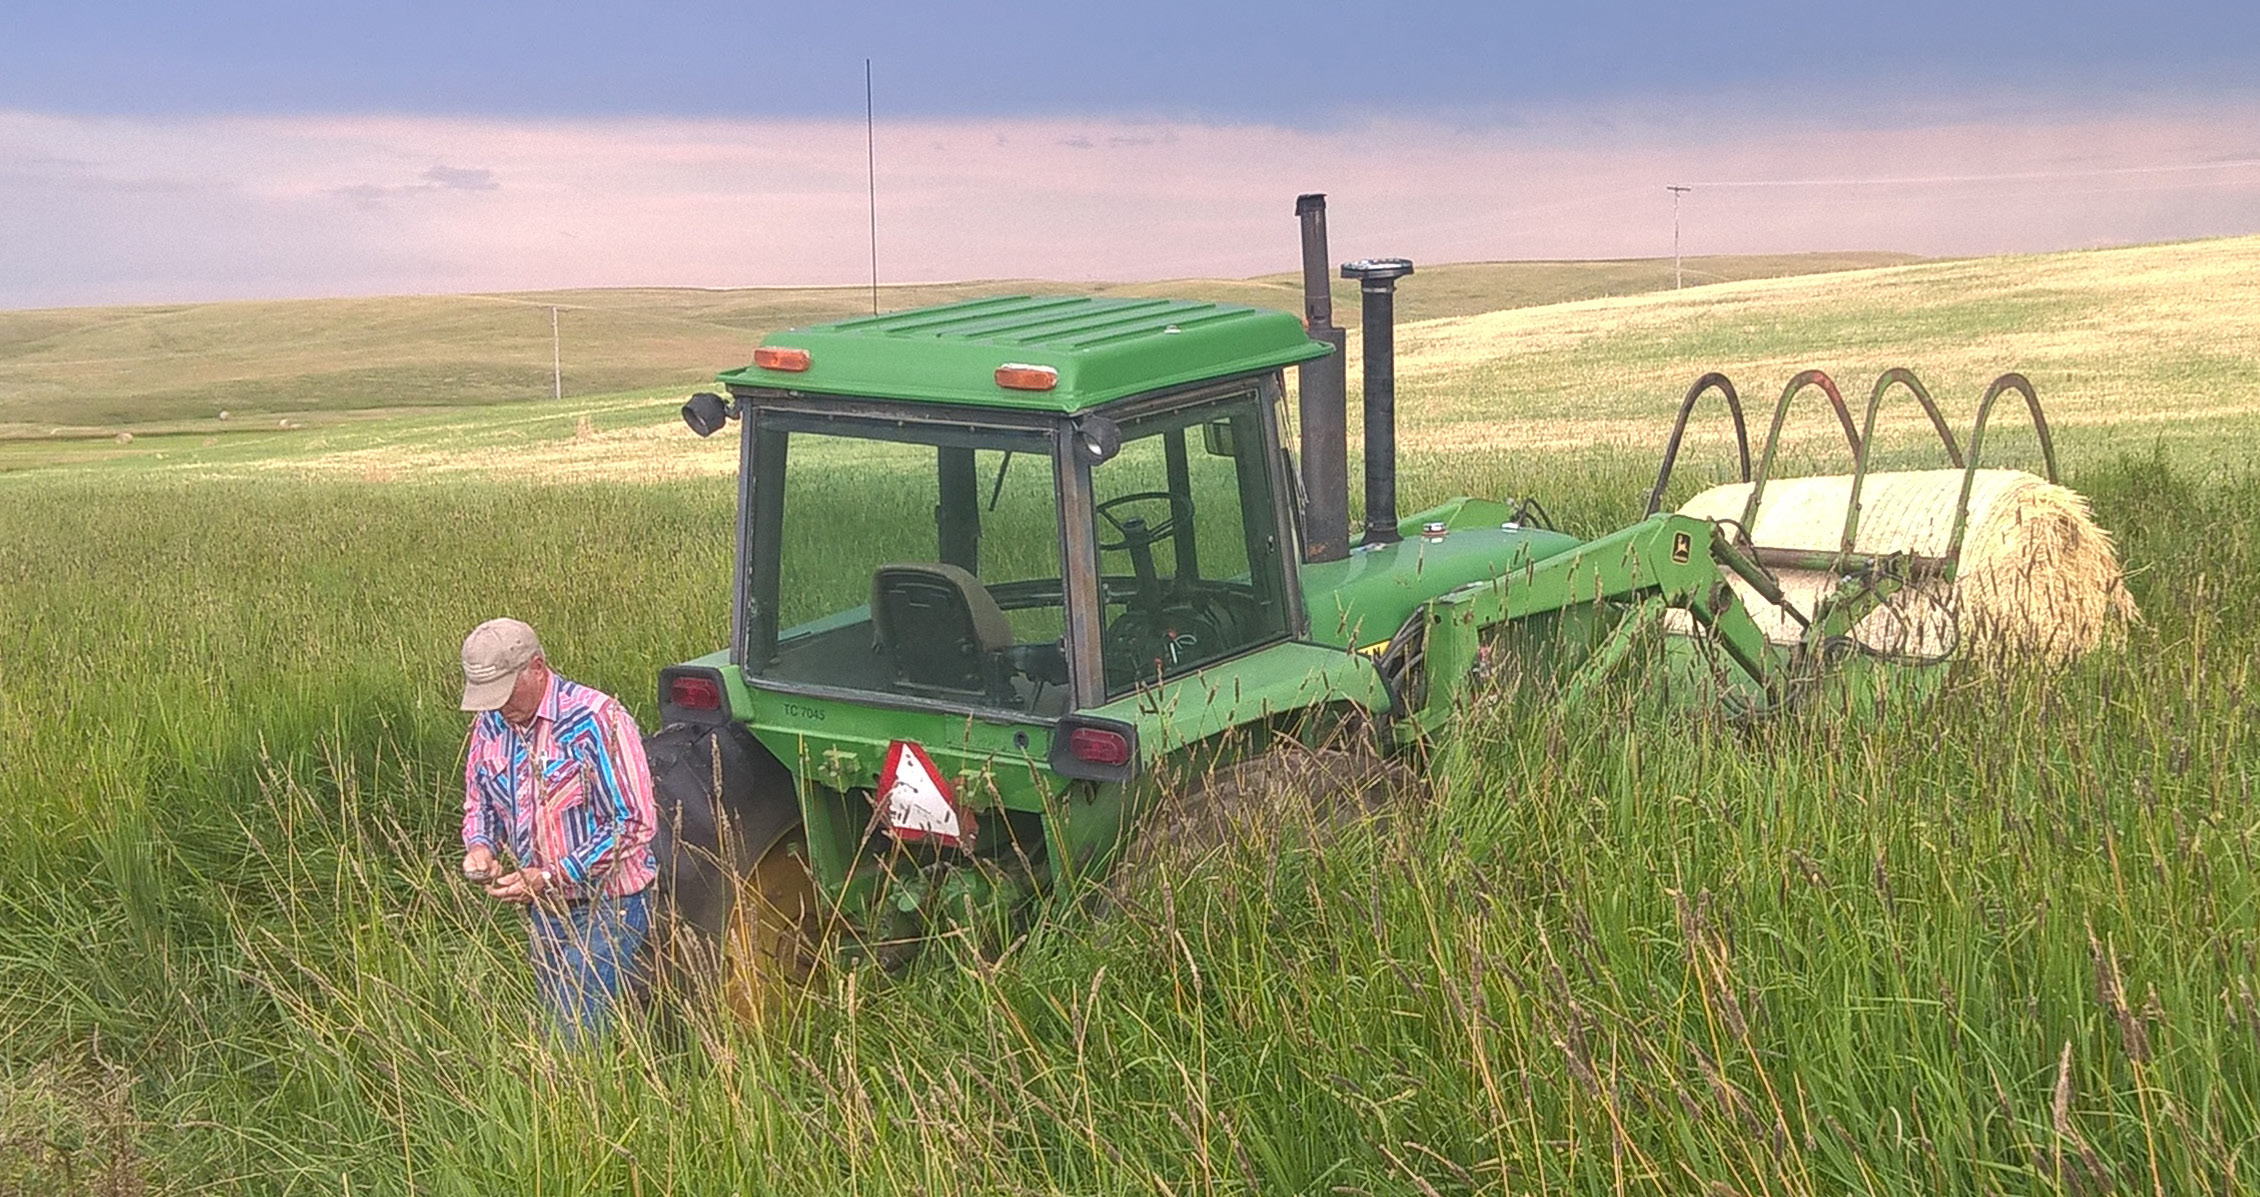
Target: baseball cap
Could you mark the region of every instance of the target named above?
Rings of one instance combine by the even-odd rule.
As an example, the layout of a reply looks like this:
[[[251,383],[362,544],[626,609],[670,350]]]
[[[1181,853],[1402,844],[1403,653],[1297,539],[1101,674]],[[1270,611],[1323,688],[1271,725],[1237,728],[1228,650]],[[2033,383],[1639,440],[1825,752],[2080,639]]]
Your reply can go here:
[[[524,622],[509,617],[485,621],[472,630],[463,643],[461,657],[466,682],[460,708],[467,711],[490,711],[502,707],[511,695],[518,672],[542,651],[534,629]]]

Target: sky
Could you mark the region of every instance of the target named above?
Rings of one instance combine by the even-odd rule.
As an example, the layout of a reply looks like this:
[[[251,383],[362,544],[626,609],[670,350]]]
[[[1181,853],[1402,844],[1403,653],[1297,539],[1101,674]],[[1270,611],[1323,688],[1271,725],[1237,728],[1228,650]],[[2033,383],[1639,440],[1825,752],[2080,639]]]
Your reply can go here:
[[[799,4],[658,0],[642,3],[7,3],[0,7],[0,307],[623,285],[747,286],[867,282],[875,243],[882,282],[1011,277],[1118,280],[1254,274],[1295,268],[1294,196],[1328,192],[1337,257],[1395,255],[1429,261],[1669,255],[1677,184],[1679,237],[1687,254],[1875,249],[1977,255],[2260,232],[2260,4],[1804,2],[1531,4],[1462,2]],[[865,60],[875,121],[865,140]]]

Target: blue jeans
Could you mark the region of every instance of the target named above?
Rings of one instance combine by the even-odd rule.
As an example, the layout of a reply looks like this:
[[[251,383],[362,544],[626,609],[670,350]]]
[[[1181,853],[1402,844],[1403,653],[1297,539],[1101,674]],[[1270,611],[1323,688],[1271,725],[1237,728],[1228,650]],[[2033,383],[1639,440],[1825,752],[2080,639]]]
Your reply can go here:
[[[530,950],[538,988],[561,1037],[569,1045],[578,1045],[609,1031],[615,1007],[638,981],[639,953],[650,927],[649,890],[618,898],[600,897],[564,906],[536,905],[529,910]]]

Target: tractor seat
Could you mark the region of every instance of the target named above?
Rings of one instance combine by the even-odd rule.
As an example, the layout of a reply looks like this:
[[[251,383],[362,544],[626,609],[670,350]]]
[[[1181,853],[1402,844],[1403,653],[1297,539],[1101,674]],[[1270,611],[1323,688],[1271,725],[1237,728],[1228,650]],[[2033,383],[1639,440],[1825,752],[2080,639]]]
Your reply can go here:
[[[1005,653],[1015,640],[1006,616],[986,587],[964,568],[938,563],[898,563],[881,566],[873,575],[871,608],[876,650],[891,662],[896,685],[902,691],[939,697],[985,699],[1011,706],[1019,705]]]

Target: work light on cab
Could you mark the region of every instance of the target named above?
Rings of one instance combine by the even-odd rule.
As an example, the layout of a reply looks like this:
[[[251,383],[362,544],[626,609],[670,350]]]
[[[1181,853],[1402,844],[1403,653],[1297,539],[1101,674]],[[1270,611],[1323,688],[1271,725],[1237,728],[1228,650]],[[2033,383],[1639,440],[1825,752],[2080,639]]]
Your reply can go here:
[[[729,403],[714,393],[700,392],[692,396],[681,408],[681,416],[688,427],[700,437],[708,437],[725,426],[732,413]]]
[[[765,346],[755,349],[753,365],[764,369],[787,372],[805,372],[810,368],[812,360],[808,349]]]
[[[1098,416],[1087,416],[1075,423],[1071,438],[1072,450],[1088,465],[1098,465],[1110,460],[1119,450],[1121,443],[1120,427],[1111,420]]]

